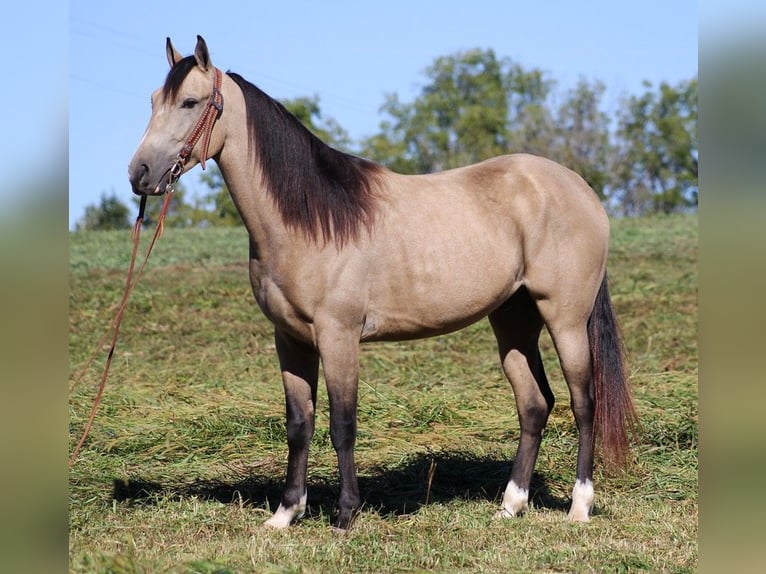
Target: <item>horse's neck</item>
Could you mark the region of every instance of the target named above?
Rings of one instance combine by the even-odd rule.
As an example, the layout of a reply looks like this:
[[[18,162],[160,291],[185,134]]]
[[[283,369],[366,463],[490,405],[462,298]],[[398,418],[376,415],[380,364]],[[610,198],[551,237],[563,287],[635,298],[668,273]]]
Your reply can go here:
[[[229,158],[224,151],[218,159],[218,164],[230,194],[248,231],[251,241],[256,249],[250,249],[261,259],[269,260],[271,256],[278,252],[287,238],[288,231],[284,226],[274,202],[263,187],[263,179],[255,162],[246,160],[246,153],[234,154]]]

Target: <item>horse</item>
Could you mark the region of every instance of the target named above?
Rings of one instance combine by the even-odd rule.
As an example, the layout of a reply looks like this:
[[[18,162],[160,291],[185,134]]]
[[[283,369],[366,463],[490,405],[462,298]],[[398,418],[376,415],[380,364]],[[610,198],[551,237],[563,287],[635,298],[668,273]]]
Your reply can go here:
[[[327,146],[275,100],[238,74],[214,67],[205,39],[198,35],[193,55],[183,57],[167,38],[166,51],[170,69],[163,85],[152,93],[151,118],[127,171],[135,195],[161,195],[188,169],[214,159],[249,234],[249,276],[256,303],[274,326],[274,339],[285,395],[288,456],[284,488],[278,507],[264,525],[283,529],[304,516],[309,445],[314,432],[320,360],[329,401],[331,442],[337,454],[340,492],[332,527],[347,531],[361,508],[354,454],[356,436],[360,342],[397,341],[434,336],[459,330],[487,316],[496,339],[502,370],[513,388],[521,434],[497,518],[515,517],[528,511],[530,481],[554,398],[543,367],[538,340],[544,325],[551,336],[568,389],[578,435],[576,474],[567,519],[588,522],[594,503],[593,474],[595,449],[601,448],[604,461],[624,468],[630,451],[630,435],[636,420],[619,328],[609,294],[606,268],[610,222],[596,194],[578,174],[551,160],[528,154],[508,154],[456,169],[421,175],[400,175],[378,164]]]

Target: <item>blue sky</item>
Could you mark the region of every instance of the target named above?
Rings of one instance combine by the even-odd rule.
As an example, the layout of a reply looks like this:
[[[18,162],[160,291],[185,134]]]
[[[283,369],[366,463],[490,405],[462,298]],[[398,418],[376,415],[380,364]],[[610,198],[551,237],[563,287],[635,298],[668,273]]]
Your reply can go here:
[[[553,0],[540,2],[489,0],[387,1],[368,2],[339,0],[324,2],[292,0],[273,2],[187,1],[183,3],[136,0],[129,2],[71,1],[69,13],[69,226],[82,216],[85,206],[96,203],[102,193],[113,193],[132,207],[126,167],[146,126],[150,112],[149,94],[162,83],[168,69],[163,46],[168,35],[182,54],[192,53],[197,33],[205,37],[214,65],[239,73],[277,99],[318,95],[323,116],[332,117],[356,139],[376,133],[382,117],[378,112],[386,94],[396,92],[403,101],[412,101],[425,81],[423,71],[436,57],[476,47],[493,49],[501,57],[509,57],[526,68],[541,68],[559,83],[558,91],[571,87],[581,77],[604,82],[607,87],[604,104],[613,109],[623,95],[642,91],[642,81],[675,83],[697,75],[698,4],[690,0],[650,0],[617,2],[613,0]],[[186,188],[199,188],[199,166],[184,176]]]

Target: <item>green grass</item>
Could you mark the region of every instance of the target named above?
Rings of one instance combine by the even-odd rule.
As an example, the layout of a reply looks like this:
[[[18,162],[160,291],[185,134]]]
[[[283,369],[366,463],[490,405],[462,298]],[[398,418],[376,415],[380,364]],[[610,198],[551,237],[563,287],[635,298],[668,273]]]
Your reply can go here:
[[[697,567],[697,216],[674,216],[614,221],[609,269],[612,295],[624,332],[634,393],[643,427],[634,448],[635,466],[626,474],[606,475],[596,469],[596,512],[588,525],[567,523],[565,516],[574,479],[577,436],[564,383],[549,339],[543,335],[543,355],[557,402],[544,438],[532,486],[532,510],[519,520],[493,521],[519,437],[512,393],[499,368],[493,338],[486,320],[452,335],[420,341],[362,346],[357,463],[365,506],[352,531],[339,537],[328,526],[338,492],[334,453],[329,438],[326,394],[320,389],[317,427],[309,462],[309,511],[306,519],[283,533],[259,528],[278,503],[286,458],[283,397],[270,326],[255,305],[248,282],[246,236],[242,230],[165,230],[126,312],[111,374],[93,430],[70,474],[70,571],[76,572],[146,573],[163,572],[317,572],[694,572]],[[70,365],[75,374],[105,332],[119,298],[130,251],[129,232],[96,232],[70,235]],[[79,437],[89,413],[100,373],[98,363],[70,395],[70,449]]]

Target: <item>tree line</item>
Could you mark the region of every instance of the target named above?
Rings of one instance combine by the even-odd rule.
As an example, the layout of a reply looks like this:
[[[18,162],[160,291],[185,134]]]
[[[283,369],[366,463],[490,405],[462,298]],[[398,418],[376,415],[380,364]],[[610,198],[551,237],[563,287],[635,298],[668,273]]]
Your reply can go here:
[[[616,110],[608,114],[604,107],[605,86],[601,81],[581,78],[573,88],[559,93],[554,79],[540,69],[526,69],[509,58],[500,58],[490,49],[476,49],[437,58],[424,72],[426,82],[412,102],[403,102],[396,93],[385,96],[378,133],[355,143],[334,119],[323,117],[318,97],[304,97],[281,102],[327,144],[372,159],[399,173],[428,173],[465,165],[505,153],[526,152],[548,157],[578,172],[595,190],[610,213],[622,217],[696,209],[698,198],[698,77],[672,85],[643,83],[643,93],[622,96]],[[178,184],[167,222],[171,226],[228,226],[242,224],[217,167],[213,165],[200,176],[205,191],[192,197],[183,185]],[[88,206],[76,229],[111,229],[131,226],[130,209],[113,194],[103,194],[98,204]],[[160,202],[150,202],[147,223]]]

